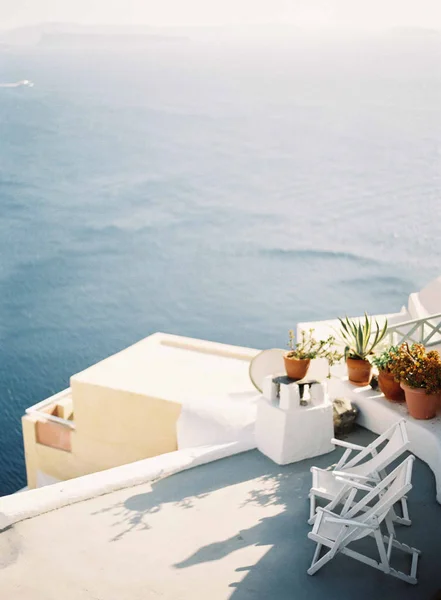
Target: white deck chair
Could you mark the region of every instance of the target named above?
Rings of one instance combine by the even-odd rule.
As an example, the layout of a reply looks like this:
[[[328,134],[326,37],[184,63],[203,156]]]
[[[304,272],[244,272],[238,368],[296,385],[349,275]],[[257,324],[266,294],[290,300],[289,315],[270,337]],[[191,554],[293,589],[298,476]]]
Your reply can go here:
[[[340,494],[329,506],[333,508],[346,497],[347,501],[340,515],[328,509],[318,508],[313,530],[307,536],[318,544],[317,545],[308,574],[313,575],[339,552],[411,584],[417,584],[417,568],[420,551],[396,540],[391,511],[395,503],[404,497],[412,487],[411,480],[414,456],[409,456],[400,465],[373,488],[356,482],[346,483]],[[380,561],[375,560],[349,548],[349,544],[369,535],[375,537]],[[393,547],[405,552],[412,556],[410,574],[406,574],[391,567],[390,560]],[[354,504],[352,502],[358,490],[366,492],[363,498]],[[381,525],[384,520],[389,534],[384,536],[381,531]],[[320,558],[323,545],[330,549]],[[351,508],[347,511],[348,500],[350,499]],[[377,496],[378,500],[372,505],[371,503]]]
[[[405,421],[403,418],[388,429],[373,442],[365,447],[335,439],[331,440],[335,445],[345,448],[345,451],[337,464],[332,470],[328,470],[312,467],[312,485],[309,496],[310,500],[310,517],[308,522],[312,524],[314,520],[316,511],[316,499],[321,498],[332,501],[339,493],[344,485],[342,478],[346,476],[352,479],[359,478],[368,478],[378,483],[386,474],[385,469],[411,447],[407,434]],[[394,522],[409,526],[411,522],[409,516],[406,498],[401,498],[401,508],[402,516],[393,513]],[[381,449],[378,448],[384,444]],[[351,456],[353,452],[357,453]]]

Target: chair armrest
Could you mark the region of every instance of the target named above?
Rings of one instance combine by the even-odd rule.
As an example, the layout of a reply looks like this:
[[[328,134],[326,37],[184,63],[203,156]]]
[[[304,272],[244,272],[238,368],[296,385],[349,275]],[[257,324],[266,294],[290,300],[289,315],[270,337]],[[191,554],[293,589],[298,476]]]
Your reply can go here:
[[[317,513],[322,512],[327,515],[326,520],[329,522],[347,525],[351,525],[358,526],[365,528],[371,528],[376,524],[369,523],[371,524],[362,523],[354,519],[346,519],[333,512],[332,511],[322,507],[317,508]]]
[[[366,447],[354,444],[333,438],[332,437],[331,442],[332,444],[345,448],[353,450],[361,451],[366,449]]]
[[[338,516],[336,513],[325,507],[317,507],[317,513],[321,513],[322,512],[335,517],[339,517]]]

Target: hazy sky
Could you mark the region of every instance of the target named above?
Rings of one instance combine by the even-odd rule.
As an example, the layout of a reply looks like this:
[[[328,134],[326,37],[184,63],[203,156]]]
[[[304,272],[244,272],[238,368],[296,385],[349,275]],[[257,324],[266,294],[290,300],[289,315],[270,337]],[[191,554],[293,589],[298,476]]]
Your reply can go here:
[[[380,28],[394,26],[420,26],[441,28],[441,0],[0,0],[0,28],[11,27],[49,21],[106,24],[118,24],[185,25],[208,25],[287,22],[308,27]]]

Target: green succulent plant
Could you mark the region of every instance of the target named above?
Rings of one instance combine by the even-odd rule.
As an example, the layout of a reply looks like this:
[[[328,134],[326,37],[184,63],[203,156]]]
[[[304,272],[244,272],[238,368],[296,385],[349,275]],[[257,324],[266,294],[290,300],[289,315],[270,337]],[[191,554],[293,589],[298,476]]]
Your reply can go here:
[[[349,319],[347,316],[343,319],[339,318],[341,326],[340,334],[345,344],[344,354],[345,358],[350,358],[362,360],[366,360],[373,352],[377,345],[383,340],[386,335],[388,325],[387,318],[382,329],[376,320],[372,323],[373,319],[365,313],[364,318],[357,321]]]
[[[390,372],[393,361],[395,356],[398,351],[398,346],[391,346],[390,348],[386,349],[378,355],[373,358],[372,363],[380,370],[378,371],[383,371]]]

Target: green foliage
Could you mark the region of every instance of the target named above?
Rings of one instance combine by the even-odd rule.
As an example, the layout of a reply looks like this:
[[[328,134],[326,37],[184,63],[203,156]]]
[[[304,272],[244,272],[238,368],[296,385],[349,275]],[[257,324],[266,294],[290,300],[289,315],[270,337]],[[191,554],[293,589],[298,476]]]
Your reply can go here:
[[[390,348],[386,349],[377,356],[374,357],[371,362],[381,371],[391,372],[391,367],[394,360],[394,356],[395,356],[398,350],[398,346],[391,346]]]
[[[383,328],[381,328],[375,319],[373,328],[372,323],[372,318],[365,313],[364,319],[362,319],[358,322],[347,317],[343,319],[339,319],[341,326],[340,333],[346,346],[344,352],[345,358],[349,358],[366,360],[368,356],[372,354],[375,348],[384,338],[387,331],[388,323],[386,318]]]
[[[331,366],[340,360],[344,356],[334,348],[335,338],[333,335],[324,340],[316,340],[313,336],[314,330],[310,329],[308,333],[302,330],[300,341],[295,344],[295,336],[293,330],[289,330],[289,341],[288,346],[290,349],[286,355],[288,358],[305,359],[326,358],[328,362],[329,366]]]

